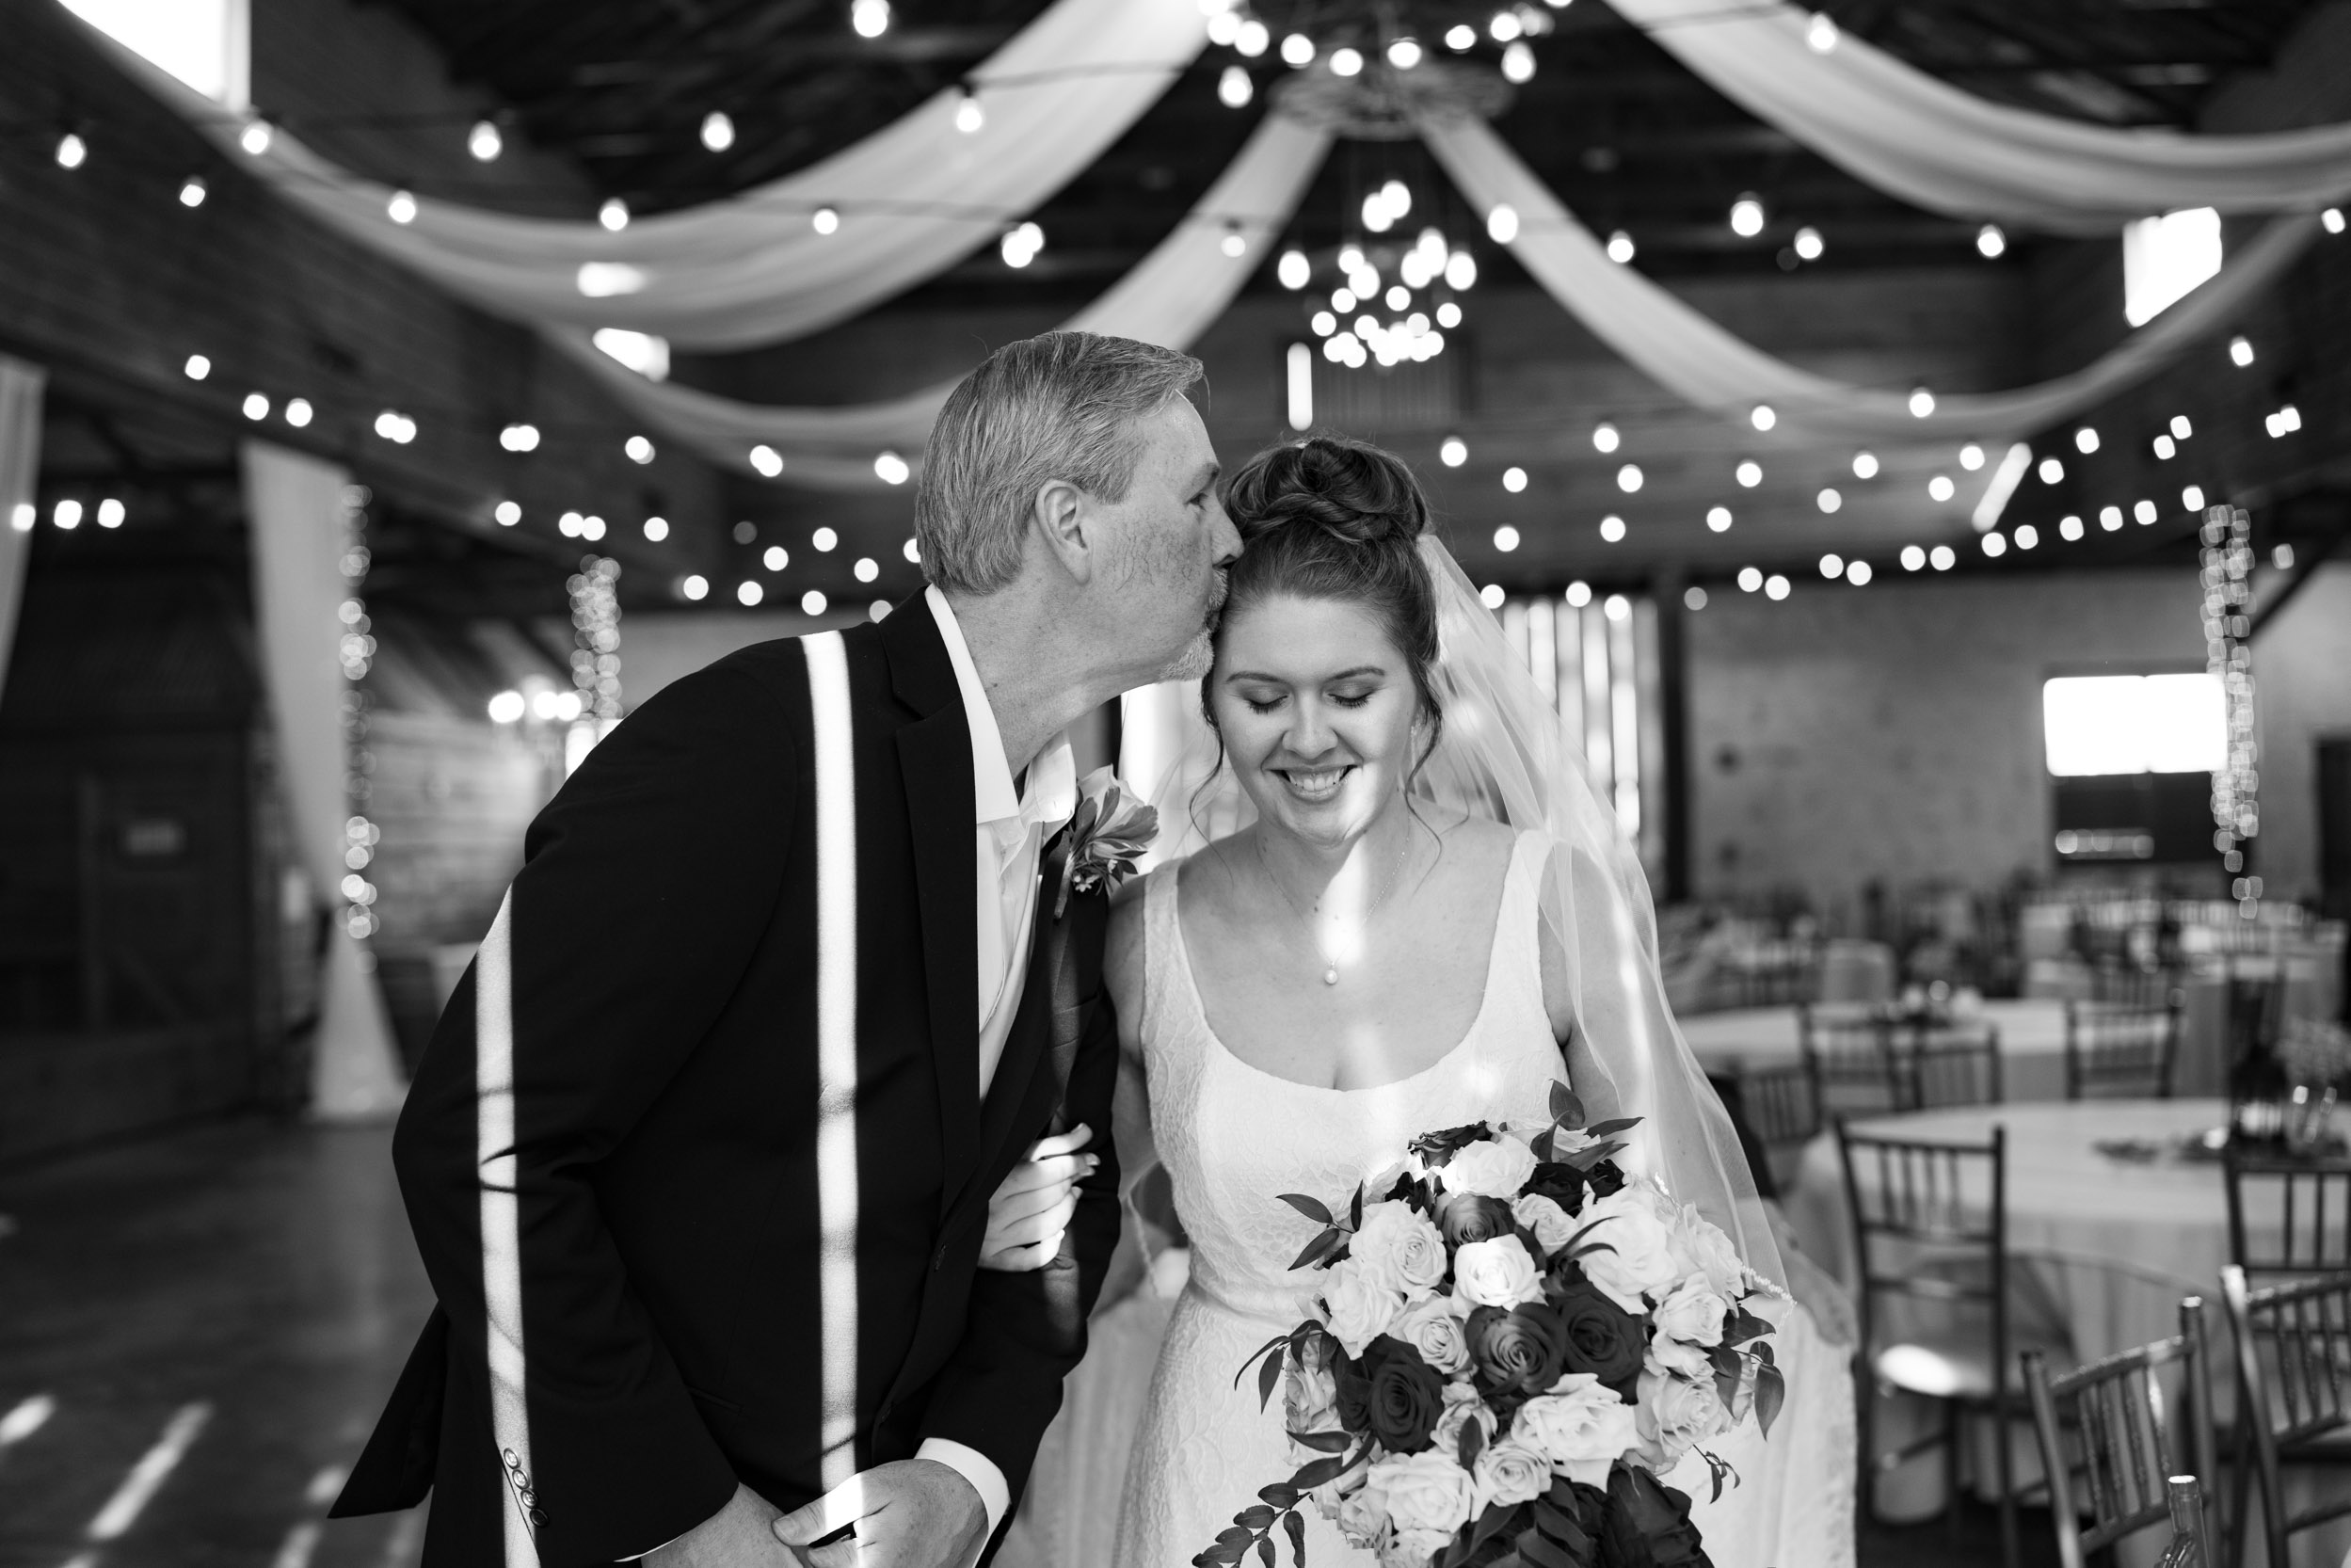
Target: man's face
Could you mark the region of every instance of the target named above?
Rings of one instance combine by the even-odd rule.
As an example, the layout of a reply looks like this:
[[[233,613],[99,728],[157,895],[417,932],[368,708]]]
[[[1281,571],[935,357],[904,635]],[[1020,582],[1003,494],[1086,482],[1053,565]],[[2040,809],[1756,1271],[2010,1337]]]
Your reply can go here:
[[[1137,423],[1144,447],[1124,501],[1099,504],[1106,529],[1106,563],[1095,591],[1109,598],[1104,607],[1128,640],[1137,664],[1153,672],[1156,679],[1191,679],[1205,674],[1212,662],[1211,635],[1225,595],[1225,569],[1240,552],[1240,541],[1216,493],[1219,467],[1199,414],[1189,401],[1180,398]]]

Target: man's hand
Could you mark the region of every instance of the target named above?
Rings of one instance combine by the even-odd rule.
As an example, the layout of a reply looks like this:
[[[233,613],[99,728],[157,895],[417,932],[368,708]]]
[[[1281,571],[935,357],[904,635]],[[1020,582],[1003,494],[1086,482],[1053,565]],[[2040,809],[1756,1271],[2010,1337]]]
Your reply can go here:
[[[683,1536],[640,1560],[649,1568],[792,1568],[795,1555],[778,1543],[773,1528],[781,1512],[741,1483],[721,1512]]]
[[[812,1504],[774,1521],[774,1535],[808,1568],[968,1568],[986,1540],[987,1523],[984,1505],[970,1481],[953,1468],[936,1460],[917,1459],[885,1464],[860,1473]],[[821,1547],[813,1545],[854,1525],[855,1534]]]

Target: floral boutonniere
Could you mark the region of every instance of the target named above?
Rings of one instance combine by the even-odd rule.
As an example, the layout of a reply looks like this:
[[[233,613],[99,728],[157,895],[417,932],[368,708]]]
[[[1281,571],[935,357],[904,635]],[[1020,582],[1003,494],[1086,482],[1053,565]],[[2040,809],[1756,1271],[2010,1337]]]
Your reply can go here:
[[[1062,919],[1071,894],[1111,885],[1134,872],[1137,861],[1158,834],[1157,809],[1138,799],[1110,767],[1102,767],[1080,781],[1078,806],[1065,830],[1067,847],[1054,906],[1054,919]]]

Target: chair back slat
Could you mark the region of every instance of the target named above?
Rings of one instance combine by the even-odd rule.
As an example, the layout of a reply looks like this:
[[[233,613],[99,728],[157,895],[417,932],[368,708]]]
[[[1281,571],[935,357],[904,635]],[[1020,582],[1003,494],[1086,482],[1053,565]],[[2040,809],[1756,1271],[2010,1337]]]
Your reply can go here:
[[[2004,1100],[1999,1032],[1995,1027],[1917,1032],[1907,1050],[1896,1049],[1908,1109],[1922,1110],[2000,1103]]]
[[[1769,1149],[1806,1144],[1822,1129],[1821,1109],[1813,1073],[1805,1063],[1765,1068],[1740,1066],[1735,1080],[1742,1112],[1753,1132]]]
[[[2067,1096],[2071,1099],[2102,1096],[2170,1097],[2183,1011],[2176,1001],[2146,1005],[2131,1003],[2071,1001],[2065,1007],[2065,1049]]]
[[[2056,1378],[2038,1352],[2025,1356],[2027,1377],[2063,1568],[2080,1568],[2086,1558],[2134,1533],[2176,1518],[2174,1478],[2213,1476],[2215,1448],[2211,1422],[2210,1359],[2201,1299],[2190,1296],[2180,1304],[2181,1331],[2176,1336],[2110,1356]],[[2069,1433],[2079,1448],[2078,1463],[2068,1446]]]
[[[1988,1143],[1969,1144],[1927,1142],[1863,1133],[1841,1119],[1835,1125],[1855,1243],[1858,1318],[1863,1361],[1875,1351],[1884,1297],[1937,1302],[1977,1301],[1987,1304],[1992,1367],[2006,1366],[2007,1336],[2005,1226],[2005,1128],[1994,1127]],[[1919,1266],[1922,1250],[1938,1261],[1977,1261],[1981,1268],[1955,1278]]]
[[[2236,1343],[2239,1391],[2238,1420],[2249,1432],[2271,1562],[2284,1562],[2291,1535],[2351,1512],[2351,1496],[2337,1488],[2335,1497],[2297,1510],[2288,1510],[2281,1482],[2281,1464],[2318,1438],[2334,1436],[2351,1423],[2351,1271],[2257,1288],[2249,1284],[2246,1269],[2233,1263],[2223,1269],[2222,1281]]]
[[[1799,1050],[1819,1116],[1887,1114],[1911,1108],[1897,1071],[1890,1026],[1867,1008],[1806,1004],[1798,1009]]]
[[[2248,1153],[2233,1147],[2224,1152],[2224,1177],[2228,1200],[2231,1259],[2256,1284],[2311,1277],[2351,1268],[2351,1158],[2311,1158]]]

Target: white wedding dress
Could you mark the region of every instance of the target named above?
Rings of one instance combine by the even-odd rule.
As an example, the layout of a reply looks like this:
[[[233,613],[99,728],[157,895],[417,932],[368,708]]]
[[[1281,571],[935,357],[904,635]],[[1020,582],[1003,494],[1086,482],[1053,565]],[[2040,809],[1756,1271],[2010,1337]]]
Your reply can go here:
[[[1234,1382],[1249,1354],[1299,1321],[1298,1299],[1311,1278],[1287,1267],[1319,1228],[1275,1198],[1299,1192],[1337,1204],[1422,1132],[1484,1119],[1535,1129],[1548,1124],[1548,1086],[1565,1076],[1561,1051],[1551,1032],[1541,979],[1538,902],[1545,838],[1521,836],[1508,868],[1480,1006],[1466,1034],[1445,1057],[1410,1078],[1376,1088],[1344,1091],[1284,1080],[1238,1060],[1209,1030],[1177,916],[1179,864],[1160,868],[1144,884],[1144,994],[1140,1020],[1154,1136],[1192,1247],[1191,1278],[1175,1308],[1134,1434],[1119,1515],[1112,1568],[1184,1568],[1265,1486],[1292,1473],[1279,1391],[1261,1412],[1255,1375]],[[1852,1563],[1849,1381],[1805,1375],[1805,1362],[1836,1371],[1837,1356],[1795,1311],[1780,1352],[1790,1369],[1790,1406],[1773,1454],[1751,1428],[1715,1448],[1745,1480],[1710,1505],[1704,1466],[1693,1456],[1666,1480],[1697,1499],[1693,1516],[1719,1568],[1835,1568]],[[1118,1387],[1131,1400],[1132,1378],[1108,1378],[1090,1363],[1074,1381],[1063,1441],[1084,1453],[1121,1442],[1135,1416],[1088,1393]],[[1307,1560],[1317,1568],[1369,1568],[1374,1561],[1307,1508]],[[1783,1446],[1798,1428],[1844,1435],[1842,1453],[1814,1451],[1809,1464]]]

